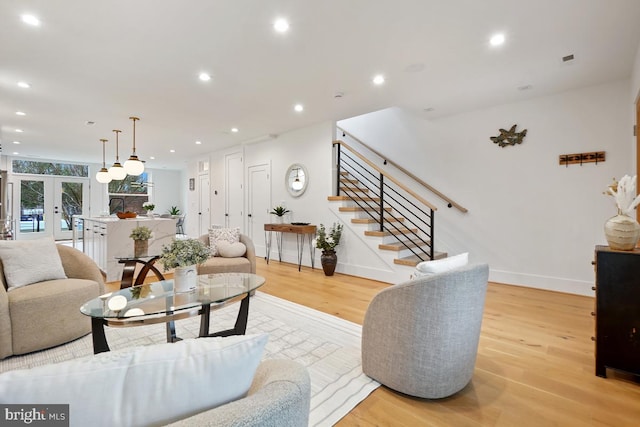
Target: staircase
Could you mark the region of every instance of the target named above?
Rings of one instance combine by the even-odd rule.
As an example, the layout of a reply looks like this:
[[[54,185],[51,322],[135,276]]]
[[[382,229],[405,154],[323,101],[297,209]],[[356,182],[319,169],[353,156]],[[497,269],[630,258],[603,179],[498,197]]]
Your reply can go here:
[[[432,242],[427,236],[420,236],[418,228],[405,225],[405,218],[401,216],[390,206],[383,206],[382,223],[379,218],[380,204],[381,199],[370,195],[371,191],[354,178],[346,171],[340,171],[340,196],[328,196],[328,201],[338,203],[338,213],[351,214],[350,224],[361,226],[365,224],[364,236],[378,238],[377,249],[388,253],[393,254],[393,264],[414,267],[420,262],[431,259],[439,259],[446,257],[447,253],[434,251],[432,258],[430,254]]]

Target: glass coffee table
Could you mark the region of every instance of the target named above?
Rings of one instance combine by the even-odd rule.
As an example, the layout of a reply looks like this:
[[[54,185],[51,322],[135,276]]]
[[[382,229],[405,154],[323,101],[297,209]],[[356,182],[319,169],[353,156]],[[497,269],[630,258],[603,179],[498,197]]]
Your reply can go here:
[[[208,337],[238,335],[243,335],[246,330],[250,295],[266,282],[263,277],[248,273],[218,273],[198,276],[198,283],[196,289],[182,293],[174,292],[173,280],[165,280],[127,288],[100,296],[85,303],[80,309],[83,314],[91,317],[94,354],[109,351],[103,326],[118,327],[130,327],[161,323],[166,323],[168,343],[180,340],[175,333],[175,320],[201,315],[199,337]],[[234,328],[213,333],[209,333],[210,312],[240,299],[242,299]]]

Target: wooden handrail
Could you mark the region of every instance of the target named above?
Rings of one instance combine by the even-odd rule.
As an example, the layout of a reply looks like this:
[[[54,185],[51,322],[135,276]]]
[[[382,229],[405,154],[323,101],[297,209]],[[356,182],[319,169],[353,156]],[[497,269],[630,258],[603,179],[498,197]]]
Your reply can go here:
[[[366,148],[411,178],[431,192],[447,202],[449,204],[464,213],[468,213],[468,210],[442,193],[419,178],[412,173],[369,146],[339,126],[337,128],[346,135],[353,139]],[[341,143],[343,141],[335,141]]]
[[[429,202],[403,184],[397,179],[380,168],[361,154],[356,151],[351,147],[347,144],[342,141],[333,141],[333,145],[338,144],[346,148],[371,167],[378,172],[383,175],[392,182],[412,196],[420,202],[430,208],[431,210],[435,211],[438,209],[434,205]]]

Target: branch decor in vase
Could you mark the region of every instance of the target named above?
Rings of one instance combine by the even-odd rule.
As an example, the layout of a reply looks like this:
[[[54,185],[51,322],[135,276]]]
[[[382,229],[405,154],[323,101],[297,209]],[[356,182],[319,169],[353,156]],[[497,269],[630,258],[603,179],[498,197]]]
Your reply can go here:
[[[325,226],[322,224],[319,226],[314,244],[316,248],[320,249],[322,251],[321,262],[325,276],[331,276],[334,274],[337,262],[337,257],[335,248],[339,245],[344,224],[334,223],[331,228],[327,231]]]
[[[614,180],[612,184],[608,187],[604,194],[613,196],[615,200],[618,214],[605,222],[605,236],[611,249],[627,251],[634,249],[640,237],[640,225],[634,217],[632,217],[634,209],[640,204],[640,195],[636,195],[636,188],[637,176],[630,177],[627,174],[618,181]]]
[[[129,237],[134,240],[134,256],[135,258],[147,256],[148,252],[148,241],[152,236],[152,231],[148,227],[144,226],[138,226],[133,228]]]
[[[178,240],[174,239],[171,244],[162,246],[162,253],[159,260],[165,270],[174,269],[174,288],[175,292],[187,292],[196,288],[197,284],[197,265],[201,264],[209,258],[210,252],[208,247],[201,241],[197,239],[184,239]]]

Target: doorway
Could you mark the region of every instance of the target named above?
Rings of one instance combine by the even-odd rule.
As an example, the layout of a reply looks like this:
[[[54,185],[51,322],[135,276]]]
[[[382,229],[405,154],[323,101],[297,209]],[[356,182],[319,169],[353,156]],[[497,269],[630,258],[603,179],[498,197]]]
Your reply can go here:
[[[243,181],[244,174],[242,153],[238,152],[225,156],[225,181],[226,185],[225,192],[225,217],[226,227],[230,228],[239,227],[242,232],[244,229],[243,202],[244,198]]]
[[[198,175],[198,190],[199,204],[198,211],[199,215],[198,232],[199,236],[207,233],[209,228],[211,225],[210,200],[210,180],[208,172]]]
[[[51,236],[56,240],[65,240],[73,238],[73,215],[88,215],[89,190],[90,182],[89,178],[71,177],[58,177],[35,175],[30,177],[24,176],[18,180],[15,206],[13,215],[17,220],[16,239],[30,239]]]

